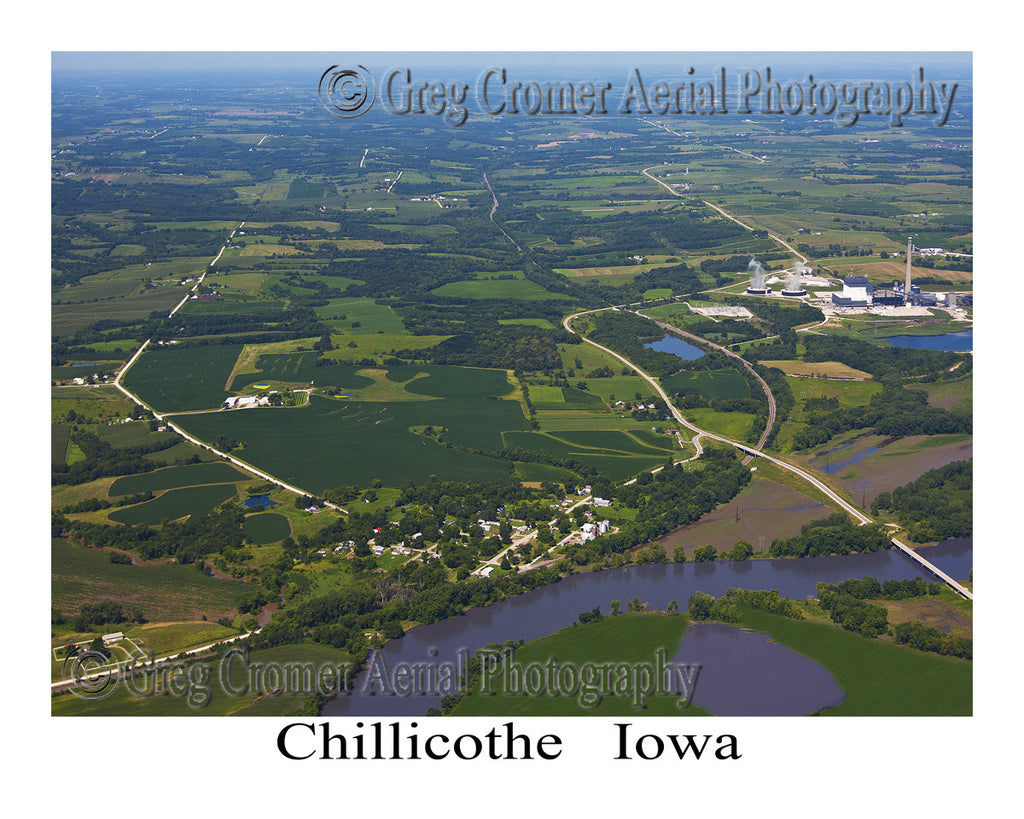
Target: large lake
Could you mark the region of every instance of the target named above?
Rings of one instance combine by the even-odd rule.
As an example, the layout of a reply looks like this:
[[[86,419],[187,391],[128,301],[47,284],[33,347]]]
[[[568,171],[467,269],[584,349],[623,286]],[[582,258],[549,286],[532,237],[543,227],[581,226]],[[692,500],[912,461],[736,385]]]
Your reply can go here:
[[[476,608],[459,617],[413,629],[402,638],[386,643],[380,654],[389,669],[397,663],[456,662],[461,651],[473,652],[488,644],[523,639],[528,641],[557,631],[573,623],[581,613],[597,606],[607,614],[612,600],[624,601],[638,596],[653,609],[664,609],[673,598],[685,609],[690,595],[698,590],[719,597],[730,587],[779,590],[780,595],[798,599],[816,595],[816,582],[834,582],[853,577],[873,576],[880,579],[906,579],[920,576],[931,582],[936,578],[896,549],[878,553],[813,558],[711,562],[630,567],[580,574],[484,608]],[[745,676],[751,680],[780,678],[796,661],[772,650],[731,651],[728,634],[707,642],[704,659],[687,651],[688,662],[699,662],[707,669],[719,665],[719,671],[705,673]],[[440,703],[440,697],[360,695],[362,679],[357,678],[354,693],[336,698],[325,706],[323,715],[362,716],[419,716]],[[805,667],[801,673],[813,674],[817,682],[798,697],[785,695],[785,685],[759,713],[806,713],[836,702],[831,675]],[[957,580],[967,580],[972,566],[973,546],[970,538],[953,540],[922,550],[922,555]],[[717,714],[743,714],[750,705],[750,692],[714,686],[722,690],[708,709]],[[701,703],[704,678],[698,681],[695,703]],[[681,648],[693,645],[694,637],[684,638]]]

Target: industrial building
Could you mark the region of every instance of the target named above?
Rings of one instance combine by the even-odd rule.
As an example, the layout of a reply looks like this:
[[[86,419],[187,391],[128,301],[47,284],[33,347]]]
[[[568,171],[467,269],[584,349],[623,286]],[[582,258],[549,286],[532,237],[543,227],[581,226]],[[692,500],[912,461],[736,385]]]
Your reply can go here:
[[[834,305],[838,307],[871,307],[874,287],[865,276],[849,276],[843,279],[843,290],[841,294],[832,294],[832,300]]]
[[[832,294],[832,303],[838,307],[905,306],[926,307],[955,306],[957,299],[956,294],[934,293],[922,292],[920,287],[912,284],[912,258],[915,251],[912,241],[908,239],[905,282],[894,282],[889,288],[875,288],[865,276],[849,276],[844,279],[842,294]]]

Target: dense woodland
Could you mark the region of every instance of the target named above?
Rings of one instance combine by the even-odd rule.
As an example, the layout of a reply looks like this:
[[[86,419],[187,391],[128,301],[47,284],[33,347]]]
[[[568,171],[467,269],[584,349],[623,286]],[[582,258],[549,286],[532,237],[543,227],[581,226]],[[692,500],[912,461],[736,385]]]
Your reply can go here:
[[[916,480],[897,488],[891,492],[882,492],[871,502],[872,513],[889,512],[906,529],[910,540],[919,543],[971,536],[973,529],[973,460],[954,462],[926,473]]]

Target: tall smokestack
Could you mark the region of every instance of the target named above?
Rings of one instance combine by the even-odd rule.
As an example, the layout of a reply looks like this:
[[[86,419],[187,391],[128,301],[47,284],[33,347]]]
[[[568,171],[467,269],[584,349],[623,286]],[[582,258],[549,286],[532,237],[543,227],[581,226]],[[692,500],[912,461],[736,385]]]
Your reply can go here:
[[[905,291],[906,303],[910,303],[911,287],[912,248],[912,238],[908,236],[907,255],[906,277],[905,286]]]

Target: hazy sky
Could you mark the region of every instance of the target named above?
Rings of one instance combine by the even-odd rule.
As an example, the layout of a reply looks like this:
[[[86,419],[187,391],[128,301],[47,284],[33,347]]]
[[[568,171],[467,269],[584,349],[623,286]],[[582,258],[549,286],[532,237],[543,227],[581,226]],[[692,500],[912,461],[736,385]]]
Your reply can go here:
[[[816,63],[824,68],[876,65],[899,65],[916,64],[954,68],[969,68],[972,61],[971,52],[756,52],[744,51],[728,52],[670,51],[628,52],[548,51],[544,52],[430,51],[405,52],[368,50],[329,52],[259,52],[167,51],[117,52],[53,51],[51,63],[53,71],[264,68],[311,68],[322,67],[343,58],[371,60],[378,64],[402,64],[482,67],[500,61],[502,65],[582,65],[627,66],[635,64],[733,64],[740,58],[745,63],[798,64],[804,66]]]

